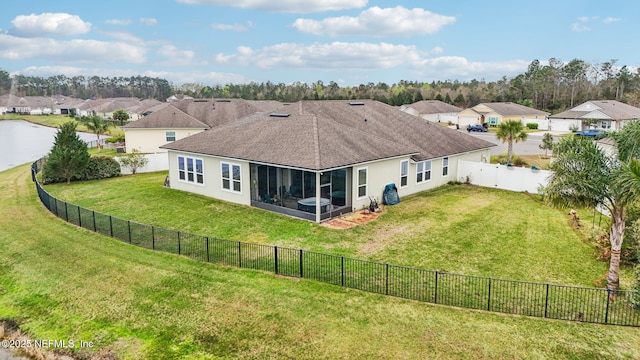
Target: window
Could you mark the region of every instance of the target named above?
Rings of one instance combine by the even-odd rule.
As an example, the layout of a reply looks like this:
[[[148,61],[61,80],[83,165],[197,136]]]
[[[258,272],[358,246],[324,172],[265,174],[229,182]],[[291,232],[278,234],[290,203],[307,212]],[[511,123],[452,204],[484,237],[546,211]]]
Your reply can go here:
[[[408,177],[409,161],[407,160],[402,160],[401,163],[400,182],[400,187],[406,187],[408,184]]]
[[[360,168],[362,169],[358,169],[358,198],[362,198],[367,196],[367,168]]]
[[[419,183],[425,182],[430,180],[431,178],[431,160],[427,160],[429,161],[425,161],[417,163],[417,169],[416,182]]]
[[[492,116],[488,117],[488,124],[491,125],[498,125],[498,117],[490,117]]]
[[[240,165],[221,162],[222,187],[225,190],[241,193],[241,169]]]
[[[179,180],[192,183],[200,184],[204,184],[203,169],[203,160],[195,158],[180,156],[178,156],[178,168]]]
[[[445,156],[442,161],[442,176],[444,177],[448,176],[448,175],[449,158]]]
[[[174,141],[176,140],[176,136],[175,131],[165,131],[166,141]]]
[[[601,127],[604,129],[610,129],[611,127],[611,121],[609,121],[603,120],[601,124]]]

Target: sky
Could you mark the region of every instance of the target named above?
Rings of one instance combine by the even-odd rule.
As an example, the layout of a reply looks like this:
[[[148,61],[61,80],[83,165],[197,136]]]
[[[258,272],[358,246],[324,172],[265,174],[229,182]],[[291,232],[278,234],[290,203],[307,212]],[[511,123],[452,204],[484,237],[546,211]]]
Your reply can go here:
[[[594,65],[615,59],[617,63],[635,69],[640,65],[640,48],[637,44],[640,2],[629,0],[547,0],[527,1],[501,0],[414,1],[408,0],[122,0],[96,1],[61,0],[19,0],[0,3],[0,68],[12,74],[47,77],[55,75],[76,76],[146,76],[163,78],[177,85],[192,83],[207,85],[238,84],[253,82],[291,83],[336,82],[340,87],[383,82],[390,85],[402,80],[425,82],[453,80],[464,81],[472,79],[494,81],[506,76],[510,78],[524,72],[532,61],[538,59],[544,64],[552,57],[565,62],[578,58]]]

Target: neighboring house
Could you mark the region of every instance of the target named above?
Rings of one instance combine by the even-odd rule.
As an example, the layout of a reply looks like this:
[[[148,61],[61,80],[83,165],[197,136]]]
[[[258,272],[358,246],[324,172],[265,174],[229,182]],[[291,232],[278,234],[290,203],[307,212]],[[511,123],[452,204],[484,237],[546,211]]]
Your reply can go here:
[[[171,96],[166,99],[166,102],[176,102],[184,100],[193,100],[193,97],[187,95],[181,94],[176,94]]]
[[[254,102],[241,99],[195,99],[191,100],[184,100],[167,104],[163,107],[141,118],[122,127],[125,132],[125,138],[127,153],[137,149],[143,152],[167,152],[160,148],[161,145],[192,135],[207,129],[217,127],[237,120],[252,114],[276,107],[274,102]],[[283,106],[281,102],[276,104]]]
[[[318,222],[346,213],[368,207],[372,198],[381,202],[384,186],[394,182],[401,197],[437,187],[459,179],[458,160],[477,161],[488,161],[489,150],[494,144],[442,126],[436,125],[377,101],[369,100],[353,102],[337,101],[305,101],[282,106],[275,111],[257,113],[163,146],[168,151],[170,187],[240,204],[253,206]]]
[[[209,126],[173,106],[169,105],[158,111],[146,116],[139,120],[131,122],[121,127],[125,134],[126,152],[131,153],[135,150],[145,153],[167,152],[159,147],[177,140],[185,138],[203,131],[209,128]]]
[[[400,106],[400,110],[407,113],[417,116],[429,121],[434,122],[457,124],[458,113],[464,109],[438,100],[422,100],[412,104]]]
[[[525,125],[528,123],[538,123],[538,129],[544,130],[548,130],[548,122],[547,117],[550,113],[521,105],[516,103],[508,102],[497,102],[493,103],[482,103],[459,112],[458,117],[458,123],[461,128],[468,126],[466,125],[485,124],[492,126],[496,126],[501,123],[512,120],[518,121]]]
[[[632,120],[637,120],[640,116],[640,108],[634,107],[630,105],[613,100],[592,100],[579,105],[569,110],[553,115],[549,116],[551,124],[552,130],[557,131],[568,131],[592,129],[618,130],[624,127],[625,123]]]

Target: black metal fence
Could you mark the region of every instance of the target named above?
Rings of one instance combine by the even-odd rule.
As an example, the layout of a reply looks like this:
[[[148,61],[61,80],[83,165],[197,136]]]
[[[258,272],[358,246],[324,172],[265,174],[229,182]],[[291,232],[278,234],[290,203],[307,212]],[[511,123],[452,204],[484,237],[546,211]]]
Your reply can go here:
[[[482,310],[546,318],[628,326],[640,326],[640,312],[633,307],[629,300],[639,293],[632,291],[610,291],[606,289],[577,287],[479,277],[379,263],[295,249],[227,240],[177,231],[122,219],[83,208],[55,198],[42,188],[36,177],[45,159],[40,159],[32,164],[32,175],[41,202],[56,216],[68,222],[130,244],[153,250],[181,255],[199,261],[271,272],[279,275],[310,279],[345,287],[387,295],[433,303]]]

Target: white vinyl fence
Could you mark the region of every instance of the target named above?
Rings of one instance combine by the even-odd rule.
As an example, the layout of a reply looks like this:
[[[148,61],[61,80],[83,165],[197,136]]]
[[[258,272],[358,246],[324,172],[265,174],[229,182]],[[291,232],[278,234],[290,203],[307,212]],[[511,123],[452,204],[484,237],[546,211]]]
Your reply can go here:
[[[537,194],[540,186],[547,186],[549,178],[552,172],[547,170],[536,170],[529,168],[525,168],[495,164],[464,161],[458,161],[458,175],[461,181],[467,181],[467,176],[471,184],[485,187],[489,187],[520,192],[528,191],[526,192]]]
[[[141,168],[138,168],[136,172],[138,173],[142,173],[160,171],[168,170],[169,168],[168,153],[154,153],[150,154],[143,154],[149,160],[148,164]],[[121,163],[121,175],[128,175],[132,173],[129,168],[124,166]],[[120,157],[116,155],[115,159],[120,163]]]

